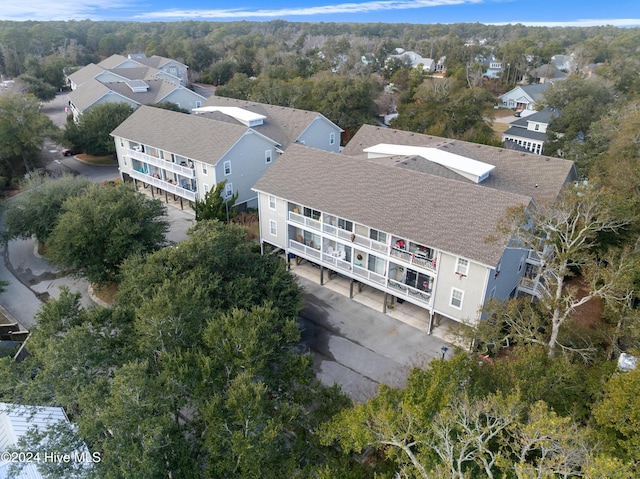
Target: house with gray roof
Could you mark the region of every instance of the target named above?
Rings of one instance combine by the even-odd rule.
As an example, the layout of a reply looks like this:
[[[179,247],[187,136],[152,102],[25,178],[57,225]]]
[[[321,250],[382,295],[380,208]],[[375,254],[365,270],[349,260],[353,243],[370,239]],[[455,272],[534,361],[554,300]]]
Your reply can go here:
[[[190,110],[201,106],[206,98],[185,87],[187,75],[187,66],[167,58],[155,56],[148,58],[142,54],[129,56],[113,55],[98,64],[90,64],[68,75],[67,82],[71,90],[68,96],[69,107],[75,121],[85,112],[97,104],[108,102],[126,103],[135,108],[144,104],[156,104],[166,102],[172,102],[185,109]]]
[[[535,110],[535,103],[543,99],[543,95],[549,86],[549,83],[542,83],[540,84],[534,84],[518,86],[506,93],[500,96],[500,106],[513,109],[520,111],[525,110]]]
[[[283,249],[290,261],[292,256],[319,266],[321,283],[334,272],[364,287],[373,288],[383,293],[382,312],[396,300],[411,303],[423,311],[422,319],[428,331],[443,318],[473,325],[480,319],[480,307],[491,298],[506,298],[527,290],[522,278],[535,273],[535,258],[497,233],[497,223],[510,210],[546,198],[556,198],[565,184],[576,178],[575,167],[571,161],[525,154],[494,147],[365,125],[355,135],[340,155],[292,144],[253,187],[258,196],[262,249]],[[296,171],[314,174],[291,174]]]
[[[519,118],[511,123],[509,128],[502,134],[502,142],[506,144],[508,142],[515,143],[525,150],[538,155],[543,154],[544,144],[547,140],[547,128],[552,119],[560,115],[560,110],[552,108],[547,108],[527,116]]]
[[[111,133],[115,142],[120,174],[123,180],[151,190],[167,200],[170,195],[181,201],[193,202],[200,199],[220,182],[227,179],[224,194],[225,199],[239,193],[235,204],[241,207],[256,207],[256,195],[250,188],[277,158],[280,152],[279,143],[247,125],[238,124],[147,106],[141,106]],[[249,120],[257,120],[256,116],[248,115]]]
[[[214,95],[208,98],[201,108],[194,110],[194,113],[219,120],[241,125],[243,120],[230,113],[237,109],[251,112],[262,117],[260,123],[251,125],[255,130],[278,142],[282,150],[286,149],[291,143],[298,143],[324,150],[336,152],[340,152],[340,137],[343,130],[324,116],[317,112],[224,97]]]

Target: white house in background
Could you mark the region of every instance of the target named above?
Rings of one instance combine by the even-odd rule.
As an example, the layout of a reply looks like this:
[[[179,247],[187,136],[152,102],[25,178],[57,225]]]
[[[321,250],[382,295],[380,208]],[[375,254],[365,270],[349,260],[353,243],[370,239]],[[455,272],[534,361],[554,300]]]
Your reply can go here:
[[[543,154],[544,143],[547,141],[547,128],[552,119],[560,115],[560,110],[551,108],[546,108],[540,111],[518,119],[510,123],[510,127],[503,133],[502,138],[503,143],[511,142],[517,144],[523,149],[535,154],[539,155]]]
[[[441,317],[472,325],[479,320],[479,307],[492,297],[506,298],[536,286],[522,281],[527,274],[535,278],[536,264],[527,251],[511,247],[507,239],[488,240],[496,235],[497,222],[512,207],[526,205],[538,198],[557,196],[565,184],[576,177],[573,163],[565,160],[528,155],[488,146],[365,125],[355,135],[340,155],[293,144],[253,187],[258,195],[262,248],[281,248],[289,259],[291,255],[318,265],[321,284],[335,272],[357,283],[383,292],[382,311],[396,298],[412,303],[424,309],[424,320],[430,330]]]
[[[43,433],[48,427],[57,425],[59,423],[70,423],[63,409],[58,407],[51,407],[29,406],[0,403],[0,452],[5,453],[17,444],[20,439],[30,430],[36,428]],[[58,461],[61,456],[69,454],[70,461],[83,463],[89,468],[99,457],[91,454],[86,446],[74,451],[70,450],[61,450],[53,445],[43,445],[40,451],[20,451],[24,453],[35,455],[31,457],[32,462],[28,462],[24,457],[22,461],[25,465],[18,474],[11,474],[11,468],[12,462],[3,457],[0,461],[0,479],[40,479],[44,477],[38,469],[35,453],[39,453],[40,463]],[[56,453],[58,457],[44,457],[47,453],[51,454]]]
[[[540,84],[533,84],[522,86],[518,86],[499,97],[501,107],[509,108],[519,110],[535,110],[535,103],[543,99],[543,95],[549,86],[549,83],[544,83]]]
[[[262,116],[240,109],[226,112],[238,120],[238,124],[142,105],[110,134],[114,137],[121,177],[125,181],[131,181],[161,195],[166,201],[171,194],[176,199],[192,202],[204,198],[205,194],[223,180],[227,180],[223,197],[230,198],[237,192],[236,206],[256,207],[257,203],[256,195],[250,188],[278,157],[281,151],[279,143],[252,128],[264,120]]]
[[[388,58],[396,58],[401,60],[409,64],[411,68],[415,68],[422,65],[423,71],[430,72],[434,72],[436,68],[436,63],[434,59],[422,57],[419,53],[412,51],[405,51],[401,49],[395,49],[399,52],[396,54],[389,55]]]
[[[264,118],[258,123],[251,125],[253,129],[278,142],[282,150],[286,149],[291,143],[298,143],[327,151],[340,152],[342,129],[324,116],[317,112],[266,104],[217,96],[214,95],[208,98],[201,108],[194,110],[194,113],[221,121],[237,124],[241,124],[241,120],[226,112],[241,109]]]

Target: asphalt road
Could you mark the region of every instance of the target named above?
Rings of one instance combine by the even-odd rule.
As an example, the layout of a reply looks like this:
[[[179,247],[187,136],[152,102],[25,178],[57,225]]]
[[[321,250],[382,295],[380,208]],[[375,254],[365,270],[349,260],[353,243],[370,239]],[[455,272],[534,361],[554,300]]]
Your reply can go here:
[[[373,396],[381,383],[394,387],[404,387],[409,370],[415,366],[426,367],[430,361],[442,357],[441,348],[447,344],[436,336],[430,335],[328,289],[298,276],[299,281],[305,290],[305,306],[300,316],[303,344],[314,353],[314,367],[317,378],[327,385],[340,384],[344,392],[356,401],[363,401]]]

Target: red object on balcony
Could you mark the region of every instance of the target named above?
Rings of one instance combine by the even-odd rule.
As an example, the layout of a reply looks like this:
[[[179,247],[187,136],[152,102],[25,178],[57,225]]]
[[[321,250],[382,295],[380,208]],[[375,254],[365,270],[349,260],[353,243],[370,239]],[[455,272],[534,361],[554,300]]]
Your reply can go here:
[[[405,247],[405,241],[403,240],[397,240],[396,243],[396,247],[401,248],[399,249],[404,249]]]

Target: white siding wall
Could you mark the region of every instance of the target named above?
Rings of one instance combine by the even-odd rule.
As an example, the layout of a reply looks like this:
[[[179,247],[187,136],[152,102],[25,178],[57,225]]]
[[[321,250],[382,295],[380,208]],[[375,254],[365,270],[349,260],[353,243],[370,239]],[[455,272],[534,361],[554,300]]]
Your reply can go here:
[[[444,252],[439,260],[437,282],[435,287],[434,306],[435,311],[445,316],[456,320],[473,324],[477,321],[479,316],[478,312],[483,300],[489,271],[487,267],[470,261],[467,276],[462,278],[455,273],[458,257]],[[452,288],[463,291],[462,309],[459,309],[451,305]]]
[[[287,202],[280,198],[274,197],[276,202],[276,206],[275,210],[270,207],[270,195],[262,193],[258,193],[258,203],[261,241],[280,247],[284,249],[286,245],[287,226],[286,222],[287,210]],[[272,235],[270,229],[270,221],[276,221],[277,236]]]

